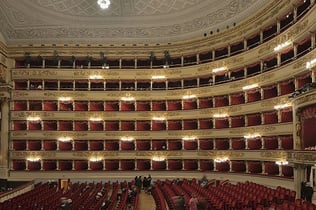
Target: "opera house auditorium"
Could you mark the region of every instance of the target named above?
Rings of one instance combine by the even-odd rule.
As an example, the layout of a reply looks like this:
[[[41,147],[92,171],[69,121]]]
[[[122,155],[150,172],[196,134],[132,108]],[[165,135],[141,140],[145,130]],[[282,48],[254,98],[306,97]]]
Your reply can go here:
[[[316,9],[315,0],[178,0],[56,0],[52,1],[34,0],[0,0],[0,92],[1,114],[0,161],[0,210],[52,210],[61,209],[86,210],[254,210],[316,210],[316,205],[316,141]]]

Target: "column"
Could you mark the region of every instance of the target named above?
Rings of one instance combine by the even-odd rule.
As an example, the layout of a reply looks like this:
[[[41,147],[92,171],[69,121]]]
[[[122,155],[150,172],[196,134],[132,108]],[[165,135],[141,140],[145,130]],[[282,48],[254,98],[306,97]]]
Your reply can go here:
[[[296,198],[300,198],[301,196],[301,183],[304,181],[306,181],[305,174],[306,169],[304,165],[302,164],[294,163],[294,168],[293,166],[294,172],[294,189],[296,192]]]
[[[2,155],[0,157],[0,175],[3,179],[4,178],[8,176],[9,162],[8,156],[9,136],[9,99],[7,98],[1,98],[1,131],[0,150]]]

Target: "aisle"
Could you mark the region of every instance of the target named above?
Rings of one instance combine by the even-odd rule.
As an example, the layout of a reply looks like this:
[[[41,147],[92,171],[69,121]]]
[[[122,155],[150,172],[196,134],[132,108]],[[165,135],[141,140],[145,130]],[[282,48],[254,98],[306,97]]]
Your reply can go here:
[[[139,200],[139,210],[155,210],[156,208],[155,202],[152,196],[147,194],[143,191],[140,193]]]

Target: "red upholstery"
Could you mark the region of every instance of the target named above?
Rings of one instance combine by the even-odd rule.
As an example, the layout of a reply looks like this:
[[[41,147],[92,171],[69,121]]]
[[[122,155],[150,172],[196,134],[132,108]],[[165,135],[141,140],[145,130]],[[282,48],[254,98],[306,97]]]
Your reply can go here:
[[[215,142],[215,148],[218,150],[228,150],[229,148],[229,140],[227,139],[216,139]]]
[[[212,171],[214,169],[214,165],[212,160],[200,160],[200,170],[203,171]]]
[[[193,140],[184,140],[183,142],[183,146],[185,150],[196,150],[198,146],[197,141]]]
[[[168,140],[168,150],[181,150],[182,148],[182,141],[180,140]]]
[[[174,171],[182,170],[182,160],[178,160],[170,159],[168,161],[168,170],[176,170]]]
[[[42,144],[40,140],[29,140],[28,143],[28,149],[31,150],[37,151],[42,149]]]
[[[149,170],[151,167],[151,161],[149,160],[140,160],[138,159],[136,163],[136,168],[139,170]]]
[[[212,150],[214,145],[213,144],[213,139],[200,139],[199,142],[199,146],[201,150]]]
[[[57,144],[55,140],[45,140],[43,143],[43,149],[48,151],[52,150],[56,150],[57,148]]]
[[[231,140],[232,144],[232,149],[235,150],[241,150],[245,149],[245,140],[242,138],[234,138]]]
[[[116,141],[106,140],[108,141],[104,141],[106,142],[105,145],[106,150],[112,151],[119,150],[119,143],[120,142]]]
[[[78,171],[83,170],[87,170],[88,168],[88,161],[84,160],[74,160],[74,170],[80,170]]]
[[[133,141],[122,141],[120,142],[121,148],[121,150],[135,150],[135,142]]]
[[[57,169],[57,164],[56,160],[43,160],[43,167],[42,165],[43,170],[48,171],[53,171]]]
[[[90,150],[93,151],[100,151],[104,149],[104,141],[102,140],[90,140],[89,142]]]
[[[212,129],[213,127],[213,120],[211,119],[199,119],[199,125],[200,129]]]
[[[129,171],[130,170],[134,170],[135,168],[135,161],[133,160],[122,160],[120,161],[121,165],[121,170],[125,170]]]
[[[136,124],[136,130],[139,131],[148,131],[152,128],[151,127],[150,121],[137,121]]]
[[[150,140],[137,140],[136,143],[136,149],[139,150],[150,150],[151,146],[151,144]]]
[[[20,151],[26,150],[27,145],[25,140],[13,140],[12,143],[13,146],[13,150]]]

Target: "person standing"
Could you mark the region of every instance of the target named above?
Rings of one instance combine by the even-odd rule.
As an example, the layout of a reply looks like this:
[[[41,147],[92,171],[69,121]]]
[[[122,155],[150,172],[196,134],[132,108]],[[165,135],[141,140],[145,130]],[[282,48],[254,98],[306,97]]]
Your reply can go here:
[[[189,210],[197,210],[198,200],[195,194],[192,194],[192,196],[189,201]]]
[[[312,198],[313,196],[314,190],[310,183],[307,183],[305,189],[304,196],[305,194],[306,201],[310,202],[310,203],[312,202]]]

